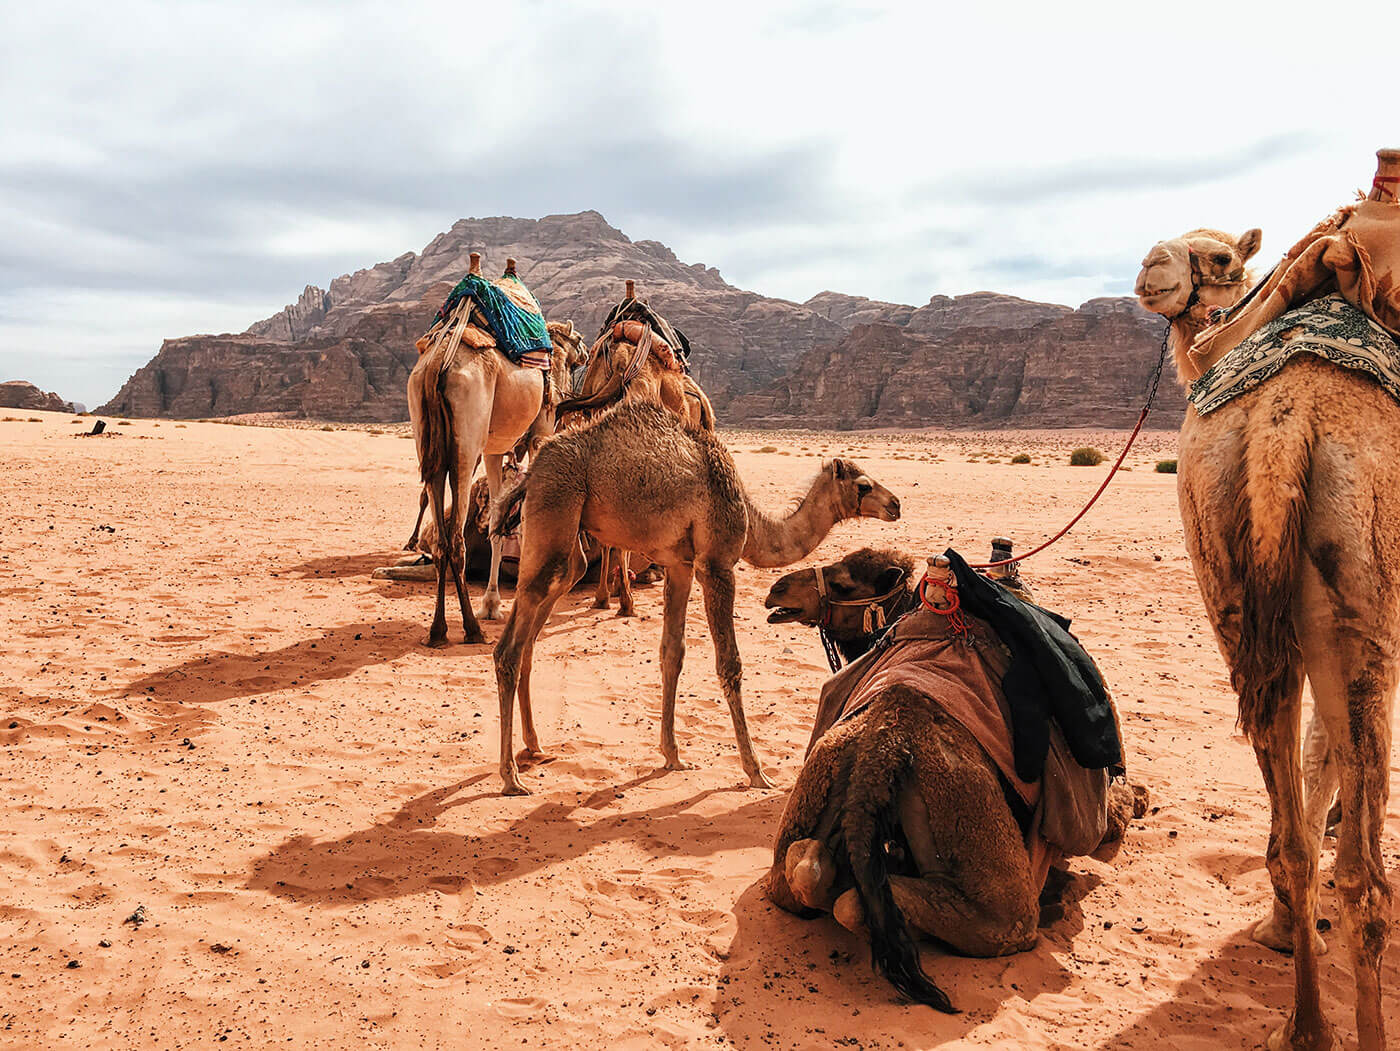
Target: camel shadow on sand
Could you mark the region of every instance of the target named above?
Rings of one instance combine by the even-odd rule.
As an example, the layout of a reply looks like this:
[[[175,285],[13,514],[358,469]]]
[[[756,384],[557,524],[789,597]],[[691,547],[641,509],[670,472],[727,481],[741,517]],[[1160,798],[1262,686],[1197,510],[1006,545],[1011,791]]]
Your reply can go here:
[[[1084,925],[1080,901],[1101,882],[1093,873],[1073,872],[1059,894],[1053,925],[1042,922],[1042,941],[1031,951],[1001,958],[979,959],[957,956],[936,945],[921,943],[922,966],[961,1011],[952,1016],[906,1001],[872,968],[868,943],[824,915],[807,921],[777,908],[764,896],[761,879],[740,896],[733,910],[738,926],[717,984],[714,1011],[721,1028],[737,1046],[760,1046],[775,1042],[800,1046],[864,1046],[874,1033],[891,1046],[929,1047],[966,1038],[977,1026],[995,1016],[1006,1000],[1058,993],[1067,987],[1073,976],[1053,957]]]
[[[1171,998],[1098,1046],[1108,1051],[1131,1051],[1160,1048],[1167,1039],[1176,1051],[1191,1051],[1229,1047],[1262,1047],[1268,1035],[1284,1021],[1293,1003],[1294,973],[1291,957],[1262,947],[1249,936],[1256,917],[1240,917],[1249,921],[1175,989]],[[1354,992],[1349,951],[1341,931],[1335,926],[1327,936],[1328,952],[1321,960],[1320,984],[1323,1008],[1343,1047],[1355,1041]],[[1400,1019],[1400,947],[1393,937],[1382,964],[1382,1013],[1388,1020]],[[1324,911],[1334,911],[1335,899],[1323,890]],[[1056,1051],[1070,1051],[1080,1045],[1062,1044]],[[1392,889],[1400,897],[1400,887],[1392,880]]]
[[[193,657],[175,666],[140,677],[125,688],[130,692],[149,694],[160,700],[192,705],[204,705],[347,677],[363,667],[391,661],[422,645],[426,627],[415,621],[391,620],[338,625],[313,638],[300,640],[285,647],[250,654],[219,652]]]
[[[475,836],[435,829],[438,819],[453,809],[500,798],[494,769],[413,798],[389,819],[334,840],[295,836],[255,861],[246,886],[307,905],[336,906],[415,895],[431,889],[455,894],[472,887],[499,885],[578,858],[618,838],[631,838],[656,857],[699,856],[767,842],[784,800],[779,796],[758,796],[721,815],[695,813],[694,806],[717,793],[744,792],[741,788],[707,789],[673,802],[598,816],[598,810],[659,776],[678,776],[660,769],[621,785],[609,785],[584,798],[570,801],[543,801],[502,828]],[[486,782],[472,794],[461,794]]]

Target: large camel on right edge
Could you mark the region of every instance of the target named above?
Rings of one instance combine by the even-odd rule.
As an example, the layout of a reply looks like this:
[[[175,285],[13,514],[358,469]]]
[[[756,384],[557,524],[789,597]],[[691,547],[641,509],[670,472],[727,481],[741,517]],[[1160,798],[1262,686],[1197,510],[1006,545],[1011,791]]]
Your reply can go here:
[[[1267,864],[1275,893],[1273,914],[1254,929],[1256,940],[1295,955],[1295,1007],[1286,1024],[1270,1036],[1268,1047],[1315,1051],[1336,1046],[1333,1032],[1321,1009],[1317,958],[1326,947],[1315,930],[1319,850],[1330,802],[1340,783],[1342,815],[1335,878],[1354,971],[1359,1046],[1366,1051],[1385,1047],[1379,972],[1390,925],[1391,897],[1380,843],[1387,805],[1393,700],[1400,649],[1400,464],[1394,452],[1400,433],[1400,407],[1372,379],[1309,354],[1298,354],[1271,379],[1202,416],[1189,407],[1180,438],[1178,492],[1188,552],[1239,703],[1240,723],[1255,748],[1272,808]],[[1238,238],[1210,229],[1156,245],[1144,260],[1135,290],[1144,307],[1167,317],[1179,378],[1186,383],[1200,376],[1200,364],[1189,355],[1194,338],[1208,325],[1210,306],[1228,307],[1243,297],[1249,282],[1243,265],[1260,245],[1257,229]],[[1316,712],[1308,737],[1306,780],[1299,765],[1303,677],[1311,683]]]
[[[781,520],[765,514],[751,502],[728,451],[712,433],[689,427],[659,405],[624,403],[581,430],[563,432],[543,446],[524,477],[499,501],[493,535],[523,523],[515,602],[494,652],[500,709],[500,770],[505,795],[525,794],[513,751],[512,715],[517,691],[527,754],[541,755],[532,720],[529,685],[533,646],[555,603],[582,575],[585,563],[578,536],[585,530],[601,544],[642,552],[666,569],[661,661],[663,678],[661,748],[667,769],[684,769],[673,732],[676,690],[684,654],[685,617],[693,578],[699,579],[715,652],[717,673],[731,715],[743,767],[753,787],[772,787],[752,749],[742,705],[742,670],[733,621],[734,564],[741,559],[760,568],[789,565],[812,552],[838,521],[863,516],[894,522],[900,515],[900,500],[847,459],[827,460],[797,507]]]

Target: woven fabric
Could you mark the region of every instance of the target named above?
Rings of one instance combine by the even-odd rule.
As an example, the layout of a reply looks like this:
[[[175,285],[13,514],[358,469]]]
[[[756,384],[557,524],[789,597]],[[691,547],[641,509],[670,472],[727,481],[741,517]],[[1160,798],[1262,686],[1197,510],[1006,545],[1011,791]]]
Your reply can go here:
[[[1374,379],[1400,403],[1400,345],[1391,334],[1336,292],[1285,312],[1246,337],[1192,384],[1189,400],[1202,417],[1272,378],[1299,352],[1319,356],[1336,365],[1362,372]]]
[[[496,346],[512,361],[520,365],[525,355],[533,351],[545,351],[545,368],[552,345],[544,318],[537,302],[518,278],[506,274],[496,283],[477,275],[468,273],[453,289],[437,313],[436,322],[445,322],[462,300],[470,296],[496,340]]]

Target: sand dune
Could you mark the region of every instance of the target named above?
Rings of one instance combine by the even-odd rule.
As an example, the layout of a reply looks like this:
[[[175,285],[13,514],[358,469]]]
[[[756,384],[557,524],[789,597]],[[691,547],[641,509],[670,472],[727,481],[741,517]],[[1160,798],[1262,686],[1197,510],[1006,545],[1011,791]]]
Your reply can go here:
[[[9,813],[0,834],[0,1047],[354,1046],[359,1047],[840,1047],[1209,1048],[1257,1046],[1290,1002],[1291,963],[1247,938],[1270,898],[1263,860],[1268,808],[1250,748],[1234,731],[1234,707],[1181,544],[1172,479],[1151,466],[1174,453],[1175,435],[1149,433],[1108,495],[1072,536],[1028,567],[1044,602],[1070,614],[1120,701],[1131,770],[1153,793],[1154,812],[1111,860],[1076,860],[1065,912],[1030,953],[998,960],[964,960],[929,949],[924,962],[964,1013],[948,1017],[897,1001],[859,943],[828,920],[804,922],[770,907],[758,890],[785,793],[797,774],[825,661],[806,628],[767,625],[761,599],[779,572],[740,567],[737,615],[754,743],[780,790],[746,791],[698,602],[692,604],[677,733],[694,772],[658,771],[660,588],[638,590],[639,618],[620,621],[578,592],[561,603],[536,652],[536,716],[551,759],[523,770],[531,797],[497,797],[495,687],[486,646],[425,650],[431,588],[368,578],[395,555],[417,511],[411,445],[398,429],[299,429],[140,421],[83,439],[72,416],[39,413],[0,423],[0,611],[0,778]],[[1065,464],[1073,445],[1117,446],[1121,434],[727,434],[757,501],[775,509],[799,493],[821,454],[847,453],[903,498],[902,522],[840,525],[815,556],[825,562],[865,542],[984,554],[990,535],[1007,532],[1023,549],[1061,526],[1103,475]],[[1350,974],[1337,933],[1322,967],[1326,1010],[1351,1033]],[[1400,938],[1386,957],[1387,1010],[1400,1019]],[[1393,873],[1400,869],[1400,812],[1393,794],[1384,848]],[[1323,890],[1322,916],[1336,921],[1335,892]]]

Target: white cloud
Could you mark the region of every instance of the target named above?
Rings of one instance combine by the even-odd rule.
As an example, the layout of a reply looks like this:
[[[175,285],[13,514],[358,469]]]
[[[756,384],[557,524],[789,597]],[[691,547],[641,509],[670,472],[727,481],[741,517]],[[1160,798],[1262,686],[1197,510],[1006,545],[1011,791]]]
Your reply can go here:
[[[1122,4],[596,3],[555,4],[151,3],[4,5],[0,26],[0,368],[25,369],[36,344],[66,349],[30,371],[67,396],[98,403],[167,336],[243,326],[294,299],[302,286],[418,248],[460,216],[598,210],[633,237],[665,240],[682,259],[718,266],[734,284],[799,300],[825,288],[906,301],[985,288],[1068,302],[1126,289],[1148,244],[1195,225],[1265,228],[1265,255],[1276,254],[1368,177],[1375,147],[1396,144],[1390,81],[1400,5],[1379,2],[1310,9],[1301,17],[1214,2],[1151,8]],[[1346,41],[1345,51],[1318,46],[1319,34]]]

